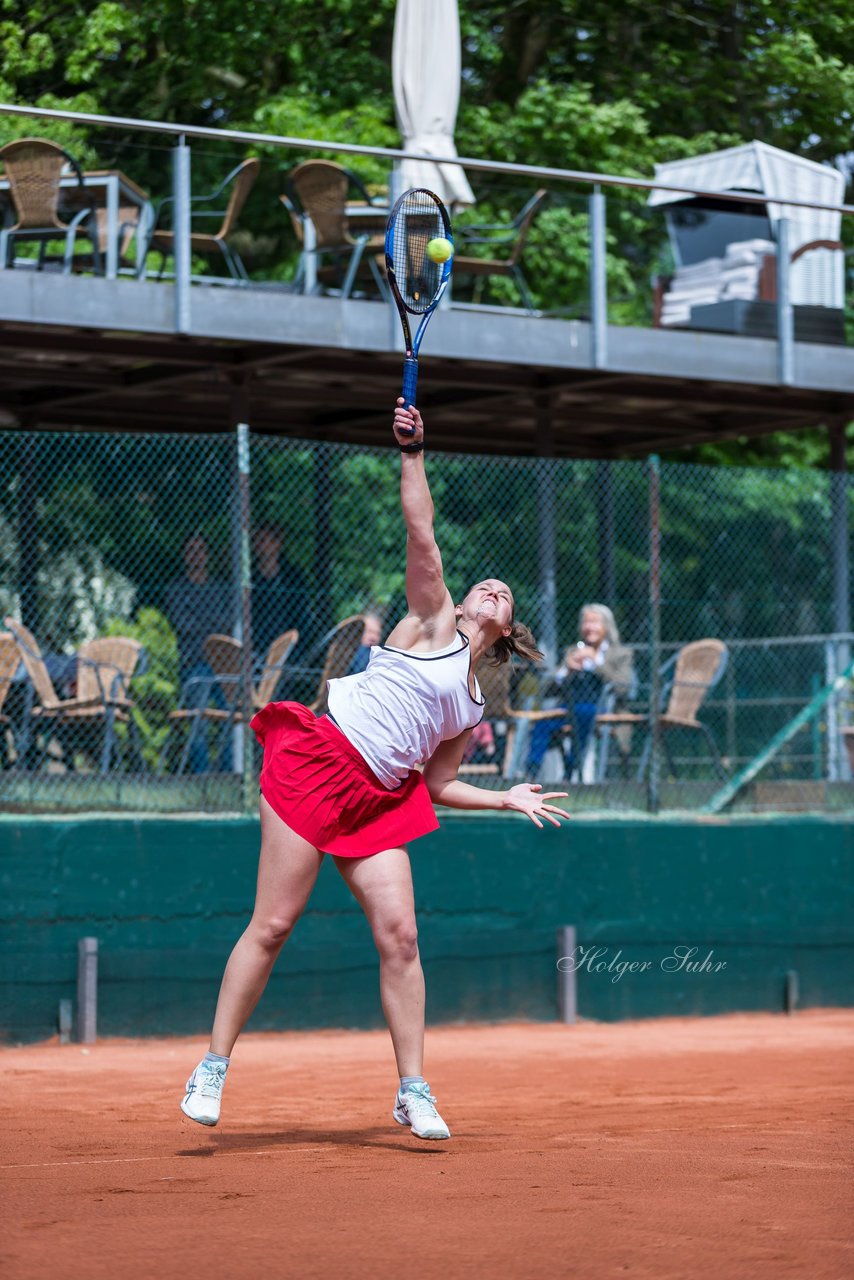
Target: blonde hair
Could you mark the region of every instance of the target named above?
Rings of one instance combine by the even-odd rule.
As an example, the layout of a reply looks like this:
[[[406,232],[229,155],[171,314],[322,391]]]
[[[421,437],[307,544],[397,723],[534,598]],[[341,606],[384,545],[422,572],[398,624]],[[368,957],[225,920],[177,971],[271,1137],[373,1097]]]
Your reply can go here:
[[[609,607],[599,603],[587,603],[582,606],[579,615],[578,630],[580,635],[582,626],[584,613],[589,611],[598,613],[603,620],[606,636],[609,644],[615,646],[620,644],[620,636],[613,612]]]

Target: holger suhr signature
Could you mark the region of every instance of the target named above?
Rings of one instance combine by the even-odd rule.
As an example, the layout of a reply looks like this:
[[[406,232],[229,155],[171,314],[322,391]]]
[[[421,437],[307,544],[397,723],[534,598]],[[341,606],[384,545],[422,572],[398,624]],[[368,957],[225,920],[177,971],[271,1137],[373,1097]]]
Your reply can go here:
[[[560,957],[556,967],[562,972],[585,972],[610,975],[612,982],[616,983],[627,973],[631,974],[648,972],[656,966],[654,960],[632,960],[622,959],[622,948],[611,954],[609,948],[578,945],[569,956]],[[713,949],[709,949],[704,958],[698,959],[699,948],[681,945],[676,947],[658,962],[658,968],[667,973],[714,974],[726,970],[726,961],[715,960]]]

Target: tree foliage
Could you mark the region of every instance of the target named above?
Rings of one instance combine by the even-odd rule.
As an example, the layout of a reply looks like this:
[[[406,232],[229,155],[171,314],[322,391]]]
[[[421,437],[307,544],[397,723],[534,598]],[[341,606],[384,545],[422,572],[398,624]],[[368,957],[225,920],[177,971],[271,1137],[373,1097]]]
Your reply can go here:
[[[462,125],[471,139],[490,143],[490,154],[523,152],[528,162],[546,162],[554,139],[567,157],[560,133],[581,94],[600,106],[602,130],[571,138],[574,163],[606,163],[628,139],[695,139],[704,134],[745,139],[755,137],[820,160],[850,150],[854,88],[854,33],[847,4],[840,0],[781,3],[777,0],[676,0],[664,7],[633,0],[460,0],[463,58]],[[280,0],[274,5],[248,6],[235,0],[67,0],[0,0],[1,91],[5,100],[75,105],[81,98],[107,112],[222,125],[246,125],[275,100],[305,98],[323,119],[371,103],[378,110],[380,129],[394,125],[389,76],[395,0]],[[542,133],[530,133],[538,114],[530,94],[540,98]],[[504,128],[508,113],[519,113],[518,128]]]
[[[457,132],[459,153],[526,163],[649,175],[654,163],[757,139],[829,164],[850,151],[854,110],[854,29],[847,0],[672,0],[665,6],[622,0],[459,0],[463,47],[463,84]],[[393,146],[397,143],[390,72],[395,0],[285,0],[254,6],[229,0],[0,0],[0,100],[45,106]],[[650,306],[649,277],[666,264],[661,224],[650,219],[643,195],[609,195],[609,286],[615,320],[647,323]],[[540,295],[579,310],[587,285],[582,188],[562,192],[536,226],[529,251]],[[277,200],[283,169],[306,154],[271,151],[253,198],[244,248],[251,268],[269,275],[288,270],[296,247]],[[139,139],[59,124],[39,129],[73,150],[83,162],[118,163],[156,194],[166,194],[169,140]],[[516,212],[530,190],[477,177],[477,220],[504,220]],[[199,191],[216,184],[225,172],[223,150],[194,147],[194,177]],[[23,117],[0,117],[0,141],[34,131]],[[380,185],[387,176],[379,162],[359,162],[365,180]],[[846,219],[845,236],[854,243],[852,219]],[[516,301],[508,281],[506,299]]]

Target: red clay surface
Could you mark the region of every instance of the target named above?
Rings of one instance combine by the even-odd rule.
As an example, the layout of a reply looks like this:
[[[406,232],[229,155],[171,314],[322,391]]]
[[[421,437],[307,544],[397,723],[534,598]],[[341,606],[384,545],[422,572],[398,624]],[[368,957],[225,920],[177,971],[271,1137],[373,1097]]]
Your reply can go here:
[[[454,1136],[448,1144],[419,1142],[389,1117],[396,1081],[387,1034],[335,1032],[247,1036],[238,1046],[226,1089],[222,1127],[207,1131],[180,1116],[182,1085],[203,1050],[202,1040],[106,1041],[87,1050],[54,1044],[0,1050],[3,1202],[0,1267],[4,1280],[119,1277],[231,1280],[247,1277],[456,1277],[691,1278],[840,1278],[854,1275],[850,1222],[851,1081],[854,1074],[854,1011],[819,1011],[794,1016],[751,1015],[609,1024],[449,1027],[430,1030],[428,1078]]]

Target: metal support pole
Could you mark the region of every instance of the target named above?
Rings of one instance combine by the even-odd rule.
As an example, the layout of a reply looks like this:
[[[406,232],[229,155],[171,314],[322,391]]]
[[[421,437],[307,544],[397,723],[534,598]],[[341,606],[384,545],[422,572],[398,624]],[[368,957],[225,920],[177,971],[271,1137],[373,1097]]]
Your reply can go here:
[[[647,782],[647,807],[649,812],[656,813],[659,808],[660,736],[660,662],[661,594],[660,565],[661,545],[660,512],[660,460],[655,454],[649,457],[649,526],[650,534],[649,555],[650,559],[649,580],[650,683],[649,714],[650,751]]]
[[[59,1001],[58,1018],[58,1023],[59,1043],[63,1045],[71,1043],[73,1019],[73,1003],[71,999],[62,999]]]
[[[303,217],[303,292],[307,295],[313,295],[317,286],[317,255],[316,251],[317,237],[315,225],[306,213]]]
[[[537,505],[540,614],[538,620],[537,640],[549,667],[553,668],[557,661],[558,640],[557,633],[556,543],[555,457],[549,392],[537,392],[535,396],[536,440],[536,479]]]
[[[829,781],[839,781],[841,777],[842,763],[841,759],[842,753],[839,729],[838,707],[835,700],[831,699],[827,707],[826,726],[827,748],[827,776]],[[825,642],[824,649],[825,668],[824,677],[825,687],[831,685],[835,680],[837,673],[837,642],[831,639]]]
[[[575,926],[564,926],[559,929],[557,935],[558,1006],[559,1020],[565,1024],[575,1024],[577,1020],[577,967],[575,961],[575,955],[577,943]]]
[[[790,220],[781,217],[777,225],[777,301],[778,381],[785,385],[792,385],[794,378],[794,335],[793,312],[791,300],[791,273]]]
[[[399,314],[390,289],[386,291],[388,295],[387,305],[389,328],[389,346],[392,351],[402,351],[404,345]],[[390,172],[389,185],[389,208],[391,209],[404,190],[402,168],[399,163],[394,163]]]
[[[333,624],[332,585],[332,567],[334,551],[332,521],[331,460],[329,444],[325,441],[318,441],[315,447],[314,488],[315,551],[314,564],[315,589],[314,614],[319,636],[325,634]]]
[[[607,297],[605,197],[599,185],[595,183],[593,192],[588,198],[590,254],[591,362],[593,367],[598,369],[607,367]]]
[[[174,201],[173,242],[175,273],[175,328],[177,333],[188,334],[191,327],[191,251],[190,238],[191,232],[190,203],[191,189],[190,166],[190,149],[186,144],[185,136],[181,135],[173,152],[173,197]]]
[[[236,481],[233,526],[233,557],[236,571],[237,601],[235,629],[242,646],[240,693],[241,722],[236,729],[234,747],[235,767],[241,771],[244,809],[252,811],[257,801],[253,753],[253,736],[247,727],[253,713],[253,659],[250,542],[250,444],[248,398],[244,384],[238,382],[233,388],[233,414],[235,419]]]
[[[79,1043],[86,1044],[96,1043],[97,1035],[97,996],[98,974],[98,939],[93,937],[85,937],[78,940],[77,1018],[77,1038]]]
[[[786,1013],[791,1015],[796,1012],[799,1000],[799,976],[797,971],[793,970],[788,970],[785,977],[784,1004]]]
[[[26,626],[38,634],[40,627],[40,609],[38,575],[39,561],[39,507],[40,469],[31,422],[21,421],[22,432],[18,444],[19,473],[17,534],[18,538],[18,585],[21,619]]]
[[[850,535],[848,525],[846,455],[846,422],[842,422],[830,429],[830,485],[833,582],[833,626],[836,633],[845,634],[851,631],[850,602]],[[851,769],[847,750],[841,750],[838,728],[832,743],[838,765],[836,772],[840,780],[846,781],[851,778]],[[837,671],[845,671],[851,660],[850,645],[844,640],[836,643],[835,666]],[[838,721],[837,706],[833,704],[833,719]],[[827,727],[830,733],[830,716]]]
[[[838,634],[851,631],[850,600],[850,555],[847,501],[846,445],[846,424],[839,424],[830,430],[831,466],[830,486],[833,559],[833,571],[834,629]],[[839,664],[842,668],[847,665],[847,659]]]
[[[738,753],[737,740],[737,691],[736,670],[737,654],[740,654],[740,650],[731,649],[725,673],[726,727],[726,743],[725,754],[730,762],[735,762]]]
[[[105,256],[105,278],[110,279],[115,279],[118,271],[119,219],[119,201],[118,178],[114,176],[109,179],[106,190],[106,212],[107,240]]]
[[[613,472],[613,463],[607,459],[596,463],[595,477],[598,532],[597,543],[599,561],[598,584],[598,599],[613,607],[617,592],[616,587],[615,552],[616,535]]]

